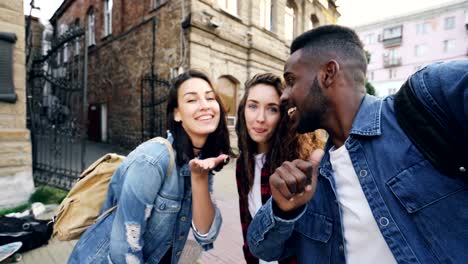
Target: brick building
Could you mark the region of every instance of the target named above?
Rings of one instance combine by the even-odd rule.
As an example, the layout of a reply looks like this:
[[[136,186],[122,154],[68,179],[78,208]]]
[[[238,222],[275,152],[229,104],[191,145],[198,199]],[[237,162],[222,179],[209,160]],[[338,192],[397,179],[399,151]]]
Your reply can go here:
[[[334,0],[145,0],[141,1],[129,0],[65,0],[51,19],[55,34],[59,35],[71,27],[78,26],[85,27],[89,33],[88,46],[89,62],[88,95],[90,104],[89,115],[88,136],[99,141],[107,141],[131,147],[141,141],[142,123],[146,122],[142,117],[141,93],[145,78],[153,72],[159,78],[168,80],[184,70],[190,68],[201,69],[210,75],[216,82],[229,116],[229,122],[232,126],[235,121],[235,113],[239,98],[242,94],[242,84],[256,73],[265,72],[282,73],[284,63],[287,57],[290,43],[293,37],[311,28],[321,25],[335,23],[339,15]],[[160,94],[163,89],[158,86],[155,92]],[[163,111],[157,111],[156,116],[163,115]],[[164,126],[164,120],[159,122],[158,126]],[[83,47],[69,47],[73,49],[83,49]]]
[[[23,2],[14,0],[0,1],[0,191],[0,208],[14,206],[27,201],[34,188],[32,173],[31,146],[30,133],[26,126],[26,91],[25,86],[26,82],[25,65],[25,20],[23,14]]]

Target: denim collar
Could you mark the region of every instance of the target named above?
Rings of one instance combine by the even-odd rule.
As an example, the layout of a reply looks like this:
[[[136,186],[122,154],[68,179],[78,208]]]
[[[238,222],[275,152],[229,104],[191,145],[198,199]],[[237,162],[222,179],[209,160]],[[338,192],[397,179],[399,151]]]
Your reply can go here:
[[[353,122],[351,130],[349,135],[373,136],[377,136],[381,135],[381,118],[382,100],[370,95],[365,95],[358,112]]]

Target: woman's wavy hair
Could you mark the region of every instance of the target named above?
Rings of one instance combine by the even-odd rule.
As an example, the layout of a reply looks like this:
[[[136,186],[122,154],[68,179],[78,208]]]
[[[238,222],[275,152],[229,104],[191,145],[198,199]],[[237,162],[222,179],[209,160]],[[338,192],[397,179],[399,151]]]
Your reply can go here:
[[[169,91],[166,116],[167,124],[167,128],[172,134],[174,138],[173,146],[177,154],[176,163],[180,166],[188,162],[195,157],[194,154],[192,141],[182,126],[182,123],[174,121],[174,111],[178,106],[178,91],[181,85],[186,81],[193,78],[198,78],[207,82],[214,91],[216,100],[220,106],[220,120],[216,130],[209,135],[206,142],[201,151],[202,156],[203,158],[216,157],[221,154],[226,154],[233,156],[232,150],[230,146],[229,132],[227,127],[226,116],[223,106],[219,97],[213,87],[211,80],[207,75],[200,71],[191,69],[174,78],[171,82],[171,86]],[[223,162],[214,170],[219,171],[224,166]]]
[[[259,84],[264,84],[273,87],[280,97],[283,91],[283,85],[281,79],[272,73],[256,74],[253,78],[245,83],[245,92],[239,104],[237,115],[238,119],[235,127],[238,138],[239,158],[239,167],[246,180],[240,182],[246,186],[239,189],[247,193],[240,193],[240,195],[246,198],[253,185],[254,175],[254,156],[257,150],[257,143],[252,140],[248,133],[245,117],[245,109],[247,101],[251,88]],[[265,154],[265,162],[264,167],[268,168],[271,173],[286,160],[292,160],[298,158],[298,138],[295,132],[290,129],[289,125],[289,118],[287,110],[284,106],[280,106],[280,119],[269,142],[267,151]]]

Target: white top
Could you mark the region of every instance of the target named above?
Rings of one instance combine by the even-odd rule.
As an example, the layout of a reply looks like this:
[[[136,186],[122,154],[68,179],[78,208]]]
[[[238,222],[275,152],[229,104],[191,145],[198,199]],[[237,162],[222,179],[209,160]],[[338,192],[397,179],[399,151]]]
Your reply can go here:
[[[255,155],[254,179],[252,188],[248,195],[248,199],[249,211],[252,217],[253,218],[258,211],[262,207],[261,192],[261,170],[265,162],[265,155],[266,154],[263,153]],[[260,259],[258,264],[277,264],[277,261],[267,262]]]
[[[370,264],[377,263],[381,264],[396,263],[395,259],[381,233],[364,194],[357,175],[352,164],[348,151],[344,145],[337,149],[333,148],[329,150],[330,156],[330,161],[333,169],[336,188],[336,193],[341,212],[345,245],[344,244],[346,261],[348,263]]]

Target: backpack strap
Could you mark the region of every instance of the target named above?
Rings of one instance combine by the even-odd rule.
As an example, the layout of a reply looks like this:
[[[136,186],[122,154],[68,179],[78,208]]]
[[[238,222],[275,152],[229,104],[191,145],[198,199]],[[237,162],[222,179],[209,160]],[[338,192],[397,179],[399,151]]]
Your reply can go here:
[[[175,160],[174,151],[172,146],[170,142],[166,139],[162,137],[156,137],[148,141],[150,141],[159,142],[165,144],[169,152],[170,158],[170,162],[168,166],[168,168],[166,172],[166,177],[168,177],[172,173],[174,166]],[[96,218],[95,223],[99,221],[101,219],[105,217],[112,212],[117,208],[117,205],[116,205],[112,207],[103,212],[100,216]]]
[[[174,166],[175,160],[173,148],[171,144],[166,138],[160,137],[156,137],[150,140],[151,141],[159,142],[165,144],[169,152],[170,158],[170,162],[168,168],[166,172],[166,176],[169,176],[172,172]]]

